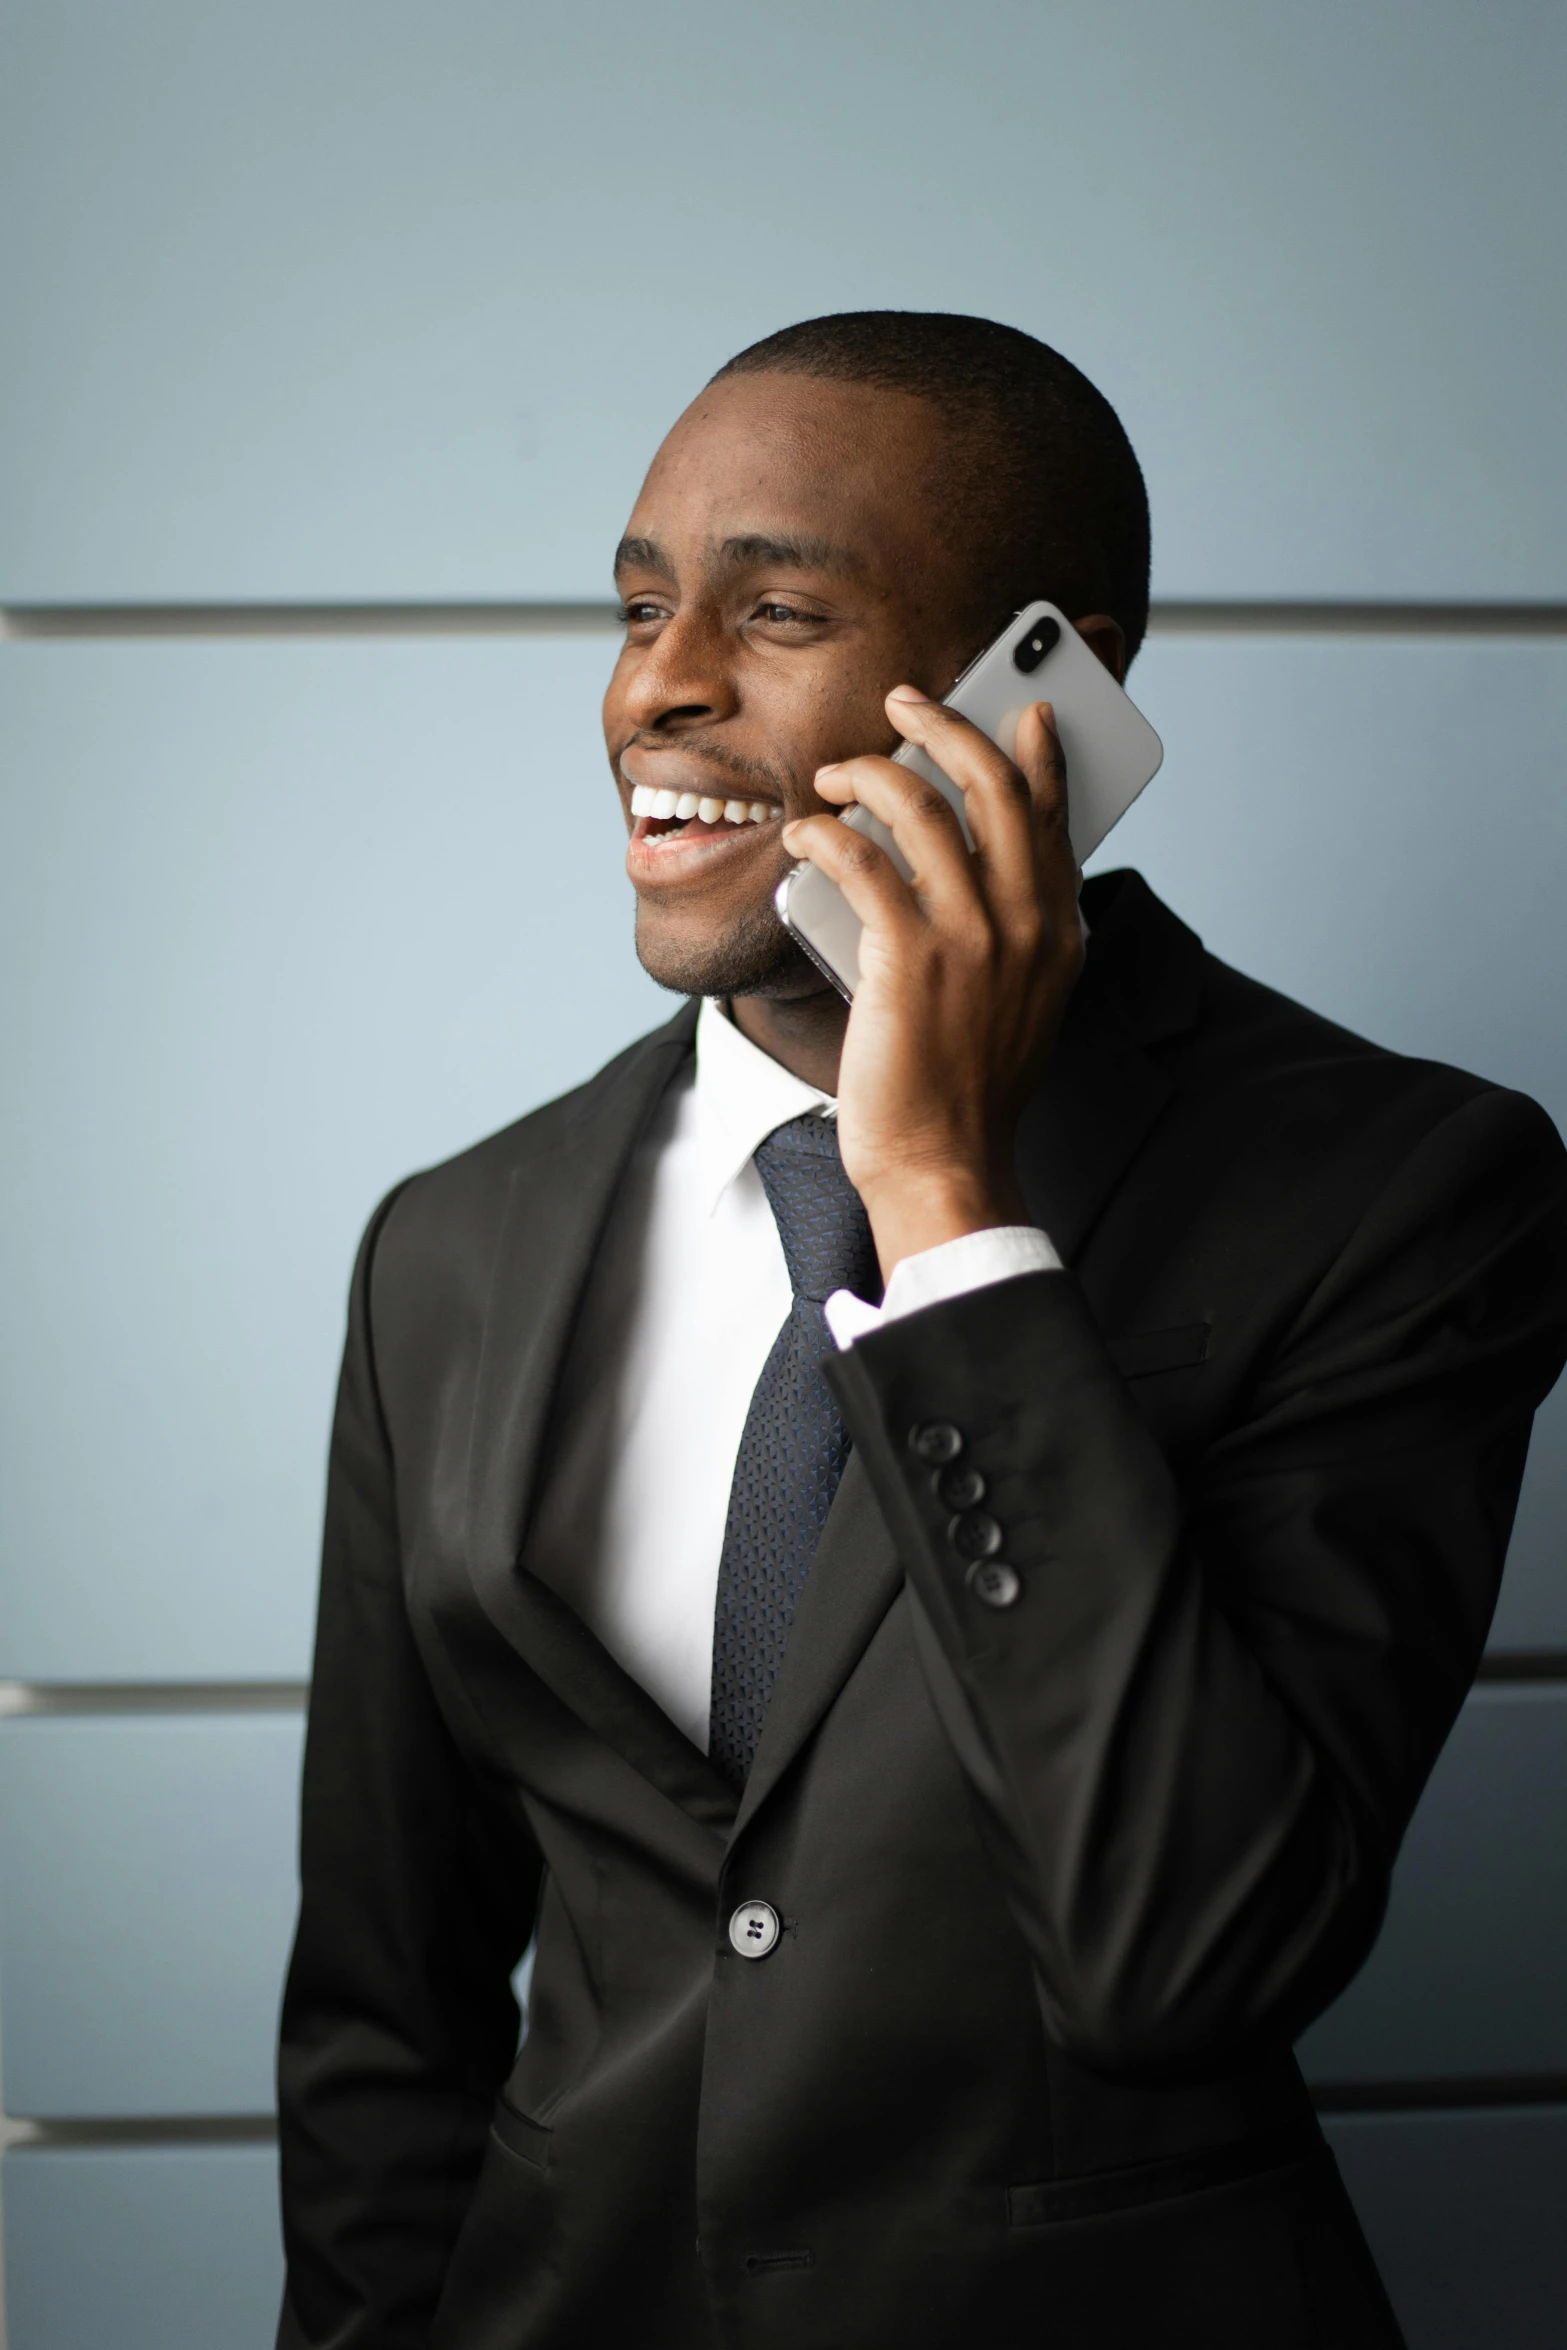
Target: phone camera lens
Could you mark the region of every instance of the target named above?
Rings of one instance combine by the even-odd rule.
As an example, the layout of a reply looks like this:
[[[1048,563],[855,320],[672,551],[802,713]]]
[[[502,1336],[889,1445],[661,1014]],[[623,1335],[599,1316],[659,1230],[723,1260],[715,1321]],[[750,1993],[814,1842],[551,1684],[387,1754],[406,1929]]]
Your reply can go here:
[[[1025,675],[1031,675],[1060,641],[1060,627],[1053,619],[1045,618],[1014,646],[1013,659],[1015,667]]]

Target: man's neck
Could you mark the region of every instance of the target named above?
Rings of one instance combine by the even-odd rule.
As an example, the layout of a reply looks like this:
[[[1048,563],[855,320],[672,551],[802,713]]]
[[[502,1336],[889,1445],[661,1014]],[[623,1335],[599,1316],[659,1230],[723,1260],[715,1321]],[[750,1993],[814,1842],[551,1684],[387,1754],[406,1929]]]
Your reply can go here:
[[[747,1039],[803,1082],[832,1097],[837,1095],[840,1058],[849,1007],[834,989],[825,989],[812,995],[786,999],[747,996],[729,999],[727,1009],[736,1026]]]

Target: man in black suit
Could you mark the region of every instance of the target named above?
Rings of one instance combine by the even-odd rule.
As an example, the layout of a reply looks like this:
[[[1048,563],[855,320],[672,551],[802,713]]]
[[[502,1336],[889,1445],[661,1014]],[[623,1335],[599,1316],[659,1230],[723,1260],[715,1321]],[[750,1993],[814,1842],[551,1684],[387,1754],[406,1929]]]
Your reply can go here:
[[[1372,1946],[1400,1838],[1482,1653],[1535,1408],[1567,1352],[1567,1171],[1551,1125],[1530,1103],[1442,1067],[1387,1055],[1227,969],[1129,872],[1077,887],[1049,708],[1025,715],[1012,764],[939,700],[1016,607],[1048,595],[1120,674],[1147,617],[1147,512],[1131,448],[1093,387],[1029,337],[973,320],[869,313],[794,328],[741,356],[698,398],[658,453],[620,551],[627,635],[604,711],[648,969],[694,1001],[578,1091],[396,1191],[373,1219],[357,1267],[334,1443],[304,1798],[303,1907],[284,2011],[280,2078],[289,2350],[943,2350],[1251,2350],[1399,2339],[1290,2052]],[[790,945],[771,911],[775,881],[800,856],[838,880],[866,925],[853,1014]],[[904,736],[964,787],[973,857],[942,797],[884,756]],[[854,799],[891,823],[914,879],[830,816]],[[509,1979],[537,1935],[525,2043]]]

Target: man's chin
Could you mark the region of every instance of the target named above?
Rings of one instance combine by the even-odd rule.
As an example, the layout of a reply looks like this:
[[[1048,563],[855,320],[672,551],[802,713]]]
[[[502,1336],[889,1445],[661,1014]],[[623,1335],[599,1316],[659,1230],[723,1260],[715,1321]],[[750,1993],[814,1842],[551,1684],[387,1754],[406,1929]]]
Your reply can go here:
[[[668,921],[642,901],[638,903],[635,939],[637,954],[645,970],[660,985],[684,996],[724,998],[743,995],[786,1000],[819,992],[827,983],[782,926],[770,905],[756,908],[713,929]]]

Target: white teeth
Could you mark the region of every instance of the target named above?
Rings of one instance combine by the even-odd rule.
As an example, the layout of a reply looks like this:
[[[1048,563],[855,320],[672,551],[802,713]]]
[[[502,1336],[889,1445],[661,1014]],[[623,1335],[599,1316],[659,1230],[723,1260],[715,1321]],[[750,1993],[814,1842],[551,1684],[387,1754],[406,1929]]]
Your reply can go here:
[[[633,787],[630,802],[632,816],[662,821],[672,819],[685,822],[696,816],[705,824],[717,824],[721,819],[731,825],[760,824],[777,819],[783,811],[770,803],[737,799],[726,801],[689,791],[678,792],[639,783]]]

